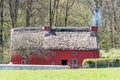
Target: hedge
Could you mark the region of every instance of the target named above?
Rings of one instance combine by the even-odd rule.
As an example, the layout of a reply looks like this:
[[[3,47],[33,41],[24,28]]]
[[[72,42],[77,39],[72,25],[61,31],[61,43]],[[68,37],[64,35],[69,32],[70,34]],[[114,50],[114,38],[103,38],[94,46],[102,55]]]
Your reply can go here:
[[[97,59],[85,59],[82,64],[83,67],[86,68],[99,68],[112,67],[120,67],[120,59],[115,59],[103,58],[99,58]]]

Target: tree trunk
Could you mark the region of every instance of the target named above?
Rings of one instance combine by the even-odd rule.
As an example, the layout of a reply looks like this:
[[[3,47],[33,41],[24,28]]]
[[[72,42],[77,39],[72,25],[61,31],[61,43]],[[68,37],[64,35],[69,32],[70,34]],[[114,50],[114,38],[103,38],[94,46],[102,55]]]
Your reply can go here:
[[[15,9],[14,13],[15,13],[14,15],[15,19],[15,25],[17,28],[17,22],[18,14],[19,4],[19,0],[15,0]]]
[[[15,27],[14,22],[14,0],[9,0],[9,7],[11,8],[9,8],[11,19],[12,24],[12,28],[14,28]]]
[[[113,44],[114,44],[113,37],[113,26],[112,28],[113,24],[112,26],[113,23],[111,18],[111,22],[110,25],[111,23],[110,28],[110,32],[111,44],[112,49],[114,47]]]
[[[57,0],[56,11],[56,15],[55,26],[59,25],[57,24],[58,22],[58,12],[59,4],[59,0]]]
[[[65,18],[65,27],[67,27],[68,18],[69,14],[68,13],[70,9],[73,5],[75,1],[76,0],[73,0],[71,3],[71,0],[66,0],[66,5]]]
[[[12,24],[12,28],[17,27],[17,20],[18,14],[19,4],[19,0],[14,0],[16,1],[12,0],[9,0],[9,7],[11,8],[9,8],[11,19]]]
[[[27,6],[26,15],[26,27],[29,27],[30,23],[31,16],[32,12],[32,6],[33,0],[27,0],[26,8]]]
[[[50,22],[50,27],[52,27],[52,0],[50,0],[50,17],[49,24]]]
[[[113,13],[114,26],[115,33],[116,31],[115,36],[116,36],[115,39],[114,43],[115,47],[116,48],[118,44],[118,38],[117,40],[119,31],[118,28],[117,17],[115,7],[113,3],[115,2],[113,1],[111,1]]]
[[[53,26],[54,18],[57,8],[59,0],[54,0],[53,5],[52,4],[52,0],[50,0],[50,9],[49,7],[50,12],[49,17],[50,15],[49,21],[50,19],[49,23],[51,28]]]
[[[67,23],[68,13],[68,0],[66,2],[66,6],[65,17],[65,27],[67,27]]]

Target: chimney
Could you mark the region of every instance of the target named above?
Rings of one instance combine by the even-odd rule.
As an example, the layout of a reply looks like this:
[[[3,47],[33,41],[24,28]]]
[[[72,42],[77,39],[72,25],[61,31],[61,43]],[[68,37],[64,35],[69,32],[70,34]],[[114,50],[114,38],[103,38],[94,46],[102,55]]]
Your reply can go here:
[[[98,26],[91,26],[90,29],[90,31],[94,32],[98,32]]]
[[[43,29],[44,31],[49,32],[51,31],[51,27],[49,26],[44,26]]]

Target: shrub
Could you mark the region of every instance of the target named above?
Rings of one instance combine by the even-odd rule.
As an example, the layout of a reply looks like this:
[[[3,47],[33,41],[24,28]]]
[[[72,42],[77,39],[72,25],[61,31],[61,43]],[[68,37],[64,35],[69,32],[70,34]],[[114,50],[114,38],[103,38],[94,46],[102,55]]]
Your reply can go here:
[[[114,59],[113,62],[115,67],[119,67],[120,65],[120,59]]]
[[[83,67],[88,68],[99,68],[112,67],[120,67],[120,59],[114,58],[116,59],[104,58],[100,58],[96,59],[85,59],[82,64]]]
[[[96,63],[95,59],[85,59],[82,64],[83,67],[86,68],[95,68],[95,61]]]
[[[106,57],[105,59],[103,58],[104,59],[101,58],[96,60],[97,68],[106,67],[108,67],[109,63],[108,65],[108,59]]]

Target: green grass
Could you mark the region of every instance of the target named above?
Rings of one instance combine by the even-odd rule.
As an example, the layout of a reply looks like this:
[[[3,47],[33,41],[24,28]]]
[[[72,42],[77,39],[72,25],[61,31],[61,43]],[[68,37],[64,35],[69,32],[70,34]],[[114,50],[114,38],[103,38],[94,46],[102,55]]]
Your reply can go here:
[[[76,69],[70,70],[72,69],[66,70],[1,70],[0,73],[0,80],[120,80],[120,68],[102,68],[104,69],[100,68],[102,69]]]

